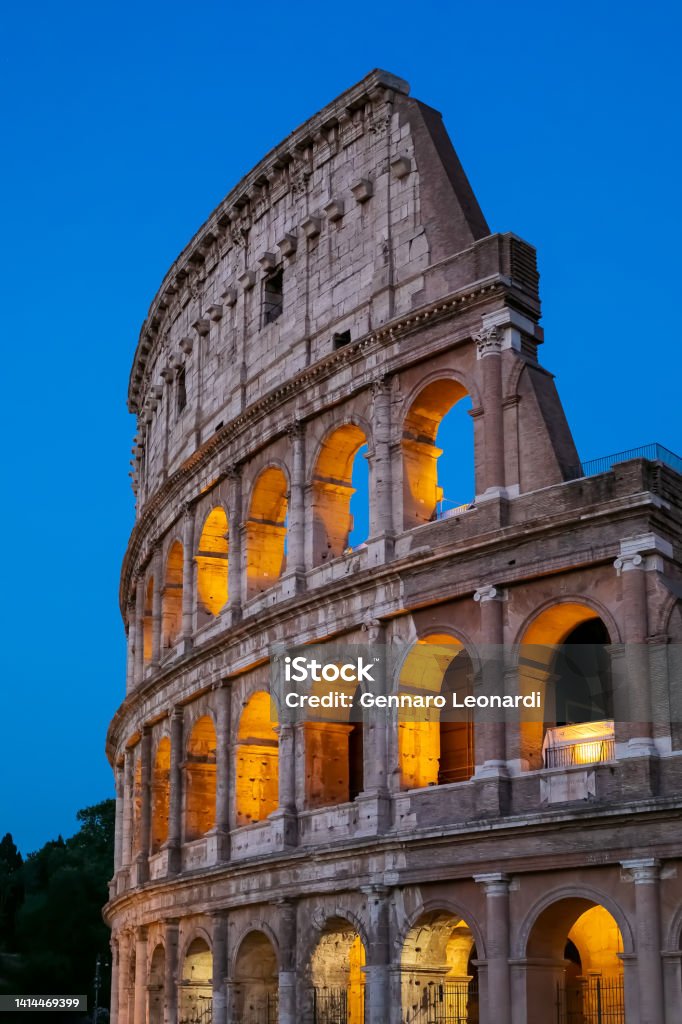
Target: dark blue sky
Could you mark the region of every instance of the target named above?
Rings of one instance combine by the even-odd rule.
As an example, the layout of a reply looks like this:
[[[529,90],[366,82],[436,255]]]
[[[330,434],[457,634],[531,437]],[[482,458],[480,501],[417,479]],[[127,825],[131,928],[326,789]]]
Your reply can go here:
[[[678,300],[680,140],[679,9],[672,3],[636,3],[382,2],[357,6],[264,2],[249,6],[213,3],[41,3],[5,7],[2,28],[2,221],[3,433],[5,440],[2,618],[5,636],[0,799],[0,834],[11,830],[24,854],[58,833],[74,832],[76,810],[112,794],[111,774],[102,752],[107,723],[124,692],[124,641],[117,605],[118,571],[134,509],[127,474],[134,423],[125,406],[128,371],[140,324],[165,270],[205,217],[240,177],[283,136],[377,65],[410,80],[413,94],[440,110],[492,230],[512,230],[538,246],[546,333],[543,361],[555,374],[583,459],[656,440],[680,450]]]

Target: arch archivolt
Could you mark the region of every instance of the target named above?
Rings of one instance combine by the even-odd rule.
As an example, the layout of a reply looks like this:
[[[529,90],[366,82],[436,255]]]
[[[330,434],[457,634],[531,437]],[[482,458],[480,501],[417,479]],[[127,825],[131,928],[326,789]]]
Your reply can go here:
[[[230,943],[232,951],[229,957],[230,977],[236,976],[240,952],[245,941],[252,935],[262,934],[268,939],[274,951],[278,965],[281,961],[278,936],[269,922],[262,916],[256,919],[251,918],[238,927],[230,937]]]
[[[364,434],[365,442],[368,446],[368,457],[373,456],[373,431],[371,423],[367,418],[355,412],[349,412],[337,418],[325,417],[326,422],[323,427],[321,421],[313,421],[310,426],[308,447],[310,454],[306,453],[306,472],[305,476],[307,484],[311,486],[314,481],[318,464],[328,442],[333,435],[344,428],[355,427]],[[320,430],[313,430],[319,422]]]
[[[324,935],[335,931],[335,922],[341,922],[351,927],[358,935],[365,949],[368,949],[368,938],[366,924],[359,915],[349,908],[336,905],[332,907],[316,907],[310,915],[310,921],[311,929],[308,937],[301,947],[301,961],[309,971],[312,957],[320,941]]]
[[[588,901],[607,910],[618,925],[622,937],[624,954],[634,953],[634,943],[633,934],[629,919],[620,904],[607,892],[602,889],[586,885],[565,885],[544,895],[534,902],[526,913],[518,927],[512,929],[512,939],[511,958],[525,958],[528,944],[533,928],[544,911],[563,900],[575,899]]]
[[[275,469],[281,471],[286,481],[287,494],[289,493],[291,482],[291,476],[290,467],[287,461],[271,454],[265,453],[263,458],[254,459],[248,466],[248,479],[244,476],[242,482],[242,493],[244,508],[244,514],[249,515],[255,491],[263,474],[269,469]]]
[[[530,627],[534,625],[541,616],[552,609],[567,605],[581,606],[593,611],[595,616],[601,618],[608,632],[612,644],[621,643],[621,635],[619,627],[614,617],[605,604],[592,596],[579,593],[570,593],[549,598],[538,605],[527,615],[518,629],[512,644],[513,655],[512,662],[517,667],[526,635]],[[552,642],[562,642],[558,640]]]
[[[667,929],[665,933],[666,936],[664,949],[671,951],[675,951],[682,950],[682,904],[674,912]]]
[[[181,940],[179,944],[179,950],[178,961],[181,968],[185,960],[189,950],[193,942],[200,940],[204,942],[212,954],[212,942],[210,929],[205,923],[193,921],[187,924],[186,931],[181,929]]]
[[[395,440],[401,440],[405,426],[405,421],[415,401],[426,387],[440,381],[451,381],[460,386],[463,391],[462,397],[469,395],[475,408],[480,407],[481,399],[479,387],[472,374],[465,373],[450,366],[444,366],[440,369],[434,368],[428,373],[418,378],[408,391],[401,395],[399,406],[399,413],[395,417],[396,435]]]
[[[513,398],[521,397],[518,394],[521,377],[528,364],[526,360],[514,354],[512,363],[507,363],[507,370],[503,377],[503,401]]]
[[[462,903],[448,896],[440,898],[435,897],[419,902],[415,909],[408,915],[403,912],[398,923],[398,935],[394,942],[394,957],[397,962],[401,962],[406,946],[410,939],[410,933],[417,928],[423,919],[435,914],[446,914],[456,921],[464,921],[472,933],[476,947],[478,959],[486,959],[486,948],[481,929],[476,916],[471,908]]]
[[[198,721],[202,718],[209,717],[217,734],[217,721],[215,712],[208,697],[204,696],[184,706],[184,721],[183,725],[185,742],[186,745],[191,733]]]

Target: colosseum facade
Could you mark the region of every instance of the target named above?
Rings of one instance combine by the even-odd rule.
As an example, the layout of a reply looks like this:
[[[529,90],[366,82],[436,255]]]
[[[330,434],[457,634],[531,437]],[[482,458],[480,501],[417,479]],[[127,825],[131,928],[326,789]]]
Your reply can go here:
[[[535,250],[514,234],[491,234],[437,112],[411,97],[405,81],[376,70],[293,132],[230,192],[169,269],[143,323],[130,377],[129,406],[138,422],[132,461],[136,519],[122,569],[120,601],[128,639],[127,688],[106,739],[117,793],[115,870],[105,914],[112,931],[112,1019],[119,1024],[623,1024],[678,1024],[682,1019],[680,829],[682,758],[678,646],[682,640],[681,461],[658,445],[582,466],[550,372],[539,361],[543,341]],[[454,675],[469,694],[541,692],[547,709],[536,721],[519,709],[498,720],[475,712],[456,722],[353,713],[337,720],[288,718],[270,695],[282,649],[337,643],[386,652],[385,692],[446,691]],[[450,493],[441,423],[457,418],[463,442],[452,461],[472,466],[472,489]],[[580,680],[564,685],[581,650],[591,652],[599,714],[581,710]],[[413,668],[416,650],[441,672],[435,682]],[[615,689],[629,697],[628,713],[614,713]]]

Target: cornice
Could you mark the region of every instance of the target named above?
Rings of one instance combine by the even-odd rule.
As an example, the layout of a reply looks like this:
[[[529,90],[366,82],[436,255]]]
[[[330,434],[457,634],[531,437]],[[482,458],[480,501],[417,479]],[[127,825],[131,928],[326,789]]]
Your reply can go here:
[[[290,190],[299,195],[306,187],[306,183],[314,165],[314,149],[330,145],[325,133],[334,127],[345,126],[347,136],[355,131],[352,114],[366,105],[388,100],[391,93],[409,95],[409,83],[381,69],[375,69],[358,83],[347,90],[297,128],[263,158],[228,194],[199,229],[168,270],[154,299],[141,329],[129,380],[128,399],[131,413],[137,410],[139,387],[143,380],[147,361],[153,350],[166,313],[175,296],[210,258],[220,240],[227,237],[233,245],[243,246],[248,225],[244,214],[251,205],[258,211],[268,193],[273,201]],[[294,168],[284,174],[285,184],[277,186],[278,179],[287,168]],[[376,127],[369,121],[369,129]]]

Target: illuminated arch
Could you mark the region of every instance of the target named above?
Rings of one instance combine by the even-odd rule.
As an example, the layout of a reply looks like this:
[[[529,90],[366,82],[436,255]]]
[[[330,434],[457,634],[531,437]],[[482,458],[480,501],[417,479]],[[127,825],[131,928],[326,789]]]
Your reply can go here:
[[[518,670],[519,692],[524,695],[539,692],[543,714],[521,708],[520,734],[520,757],[527,768],[558,767],[611,759],[613,755],[613,712],[609,658],[606,647],[611,641],[611,634],[604,620],[591,605],[579,600],[565,600],[547,605],[526,624],[518,651]]]
[[[470,655],[463,643],[451,634],[434,633],[419,639],[410,650],[401,668],[397,693],[413,696],[444,697],[445,708],[409,709],[398,709],[398,751],[402,788],[409,789],[468,780],[473,775],[475,762],[473,717],[470,711],[455,714],[452,709],[452,693],[456,692],[460,700],[473,692],[474,667]]]
[[[220,505],[210,511],[204,522],[195,559],[197,566],[197,592],[201,606],[215,618],[228,602],[228,524],[226,512]]]
[[[153,608],[154,582],[153,576],[148,579],[145,592],[143,623],[143,660],[145,665],[149,664],[152,660],[153,648]]]
[[[366,948],[360,933],[343,917],[333,917],[328,919],[312,954],[310,968],[318,1019],[322,1021],[342,1021],[346,1024],[364,1024],[365,980]]]
[[[211,717],[206,714],[196,721],[190,733],[187,745],[185,771],[185,837],[188,842],[197,839],[209,832],[215,825],[216,803],[216,754],[217,742],[215,726]]]
[[[182,629],[183,579],[183,566],[184,556],[182,544],[176,539],[171,546],[167,557],[164,584],[162,607],[163,648],[168,649],[174,647],[180,637]]]
[[[278,786],[279,754],[276,724],[272,719],[271,700],[269,693],[258,691],[251,696],[242,712],[239,723],[236,753],[236,816],[238,825],[246,825],[263,820],[278,807]]]
[[[354,422],[348,422],[328,433],[321,445],[315,463],[312,481],[313,551],[313,564],[318,565],[340,556],[347,550],[349,538],[353,527],[353,518],[351,514],[351,499],[355,491],[352,485],[353,467],[356,456],[368,442],[366,432]]]
[[[168,836],[170,773],[170,741],[168,737],[162,737],[158,744],[152,770],[151,801],[151,845],[152,853],[156,853],[167,840]]]
[[[422,912],[410,927],[404,939],[401,954],[401,997],[403,1012],[406,1020],[417,1018],[461,1021],[478,1021],[478,983],[476,961],[480,955],[472,929],[464,918],[446,909],[440,908]]]
[[[271,587],[284,571],[285,565],[286,520],[288,507],[288,480],[282,468],[273,465],[266,468],[259,474],[253,487],[246,526],[246,559],[247,593],[250,598]]]
[[[411,402],[404,420],[402,438],[403,466],[403,525],[406,530],[430,521],[437,515],[439,505],[445,497],[438,478],[438,460],[444,451],[436,446],[437,437],[443,420],[460,401],[468,397],[468,391],[460,381],[450,378],[439,378],[425,385]],[[452,507],[472,501],[473,493],[445,495]],[[473,430],[467,413],[467,430],[472,432],[468,450],[461,453],[462,460],[473,465]]]

